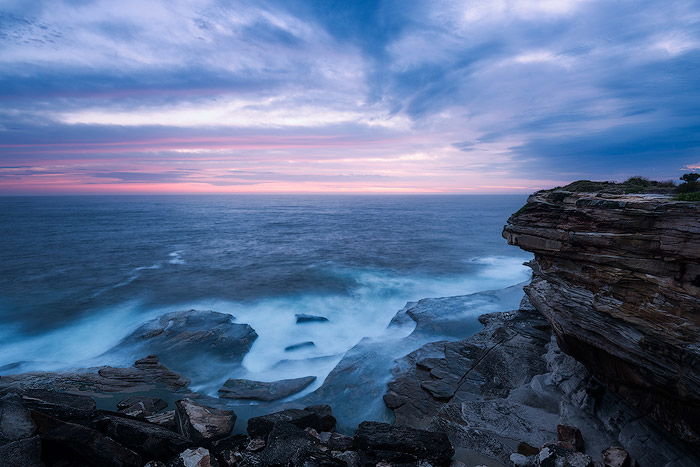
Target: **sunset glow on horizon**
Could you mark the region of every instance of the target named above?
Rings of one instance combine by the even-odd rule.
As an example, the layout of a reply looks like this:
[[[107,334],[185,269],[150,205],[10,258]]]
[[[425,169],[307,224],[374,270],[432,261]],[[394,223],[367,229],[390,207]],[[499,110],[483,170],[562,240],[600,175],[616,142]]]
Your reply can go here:
[[[621,180],[634,175],[670,180],[700,165],[700,7],[691,1],[670,1],[661,9],[650,1],[559,0],[408,2],[393,1],[323,2],[294,1],[226,2],[211,0],[144,1],[65,1],[0,1],[0,194],[355,193],[525,193],[582,179]]]

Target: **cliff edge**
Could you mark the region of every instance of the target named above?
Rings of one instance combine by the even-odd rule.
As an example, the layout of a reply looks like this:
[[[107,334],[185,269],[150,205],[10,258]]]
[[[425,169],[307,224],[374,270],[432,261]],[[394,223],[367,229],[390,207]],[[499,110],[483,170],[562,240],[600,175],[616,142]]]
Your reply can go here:
[[[677,437],[696,446],[700,445],[700,203],[674,201],[669,196],[656,194],[612,194],[573,192],[559,189],[538,192],[530,196],[525,206],[509,218],[502,234],[508,242],[534,254],[532,283],[524,288],[530,301],[550,322],[560,347],[585,365],[594,376]]]

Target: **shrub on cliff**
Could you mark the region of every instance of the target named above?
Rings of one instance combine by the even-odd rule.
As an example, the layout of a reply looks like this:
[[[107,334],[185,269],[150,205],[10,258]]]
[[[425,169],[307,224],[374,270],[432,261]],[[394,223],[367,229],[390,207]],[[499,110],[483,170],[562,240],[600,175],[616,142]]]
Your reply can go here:
[[[685,193],[692,193],[700,191],[700,182],[697,180],[700,179],[700,173],[686,173],[679,178],[685,183],[680,184],[677,188],[677,192],[682,194]]]

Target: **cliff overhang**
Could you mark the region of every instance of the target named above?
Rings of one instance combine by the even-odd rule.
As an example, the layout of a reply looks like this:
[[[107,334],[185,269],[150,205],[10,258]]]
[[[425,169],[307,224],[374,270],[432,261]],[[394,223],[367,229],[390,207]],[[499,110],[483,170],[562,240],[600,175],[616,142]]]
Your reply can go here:
[[[584,364],[594,376],[681,439],[694,444],[700,444],[700,203],[676,201],[666,194],[622,194],[575,192],[559,189],[538,192],[530,196],[525,206],[509,219],[502,233],[508,242],[534,254],[532,283],[524,289],[533,305],[548,319],[562,349]]]

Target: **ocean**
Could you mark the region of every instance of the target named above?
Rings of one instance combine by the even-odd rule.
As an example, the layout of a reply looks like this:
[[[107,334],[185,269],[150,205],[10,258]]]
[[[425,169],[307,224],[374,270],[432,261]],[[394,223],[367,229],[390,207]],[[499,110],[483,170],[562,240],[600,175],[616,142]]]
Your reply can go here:
[[[106,364],[129,366],[137,356],[121,357],[122,361],[101,361],[99,357],[144,322],[168,311],[195,309],[211,310],[232,314],[237,322],[250,324],[259,335],[236,377],[267,380],[316,374],[319,386],[342,354],[365,337],[380,336],[396,313],[407,301],[501,289],[529,279],[529,269],[521,264],[531,258],[518,248],[509,247],[499,234],[508,217],[525,203],[525,195],[399,196],[198,195],[194,196],[120,196],[0,197],[0,374],[85,367]],[[328,317],[328,323],[298,326],[293,317],[300,312]],[[289,352],[284,347],[312,340],[316,345]],[[291,360],[298,363],[285,370],[278,363]],[[208,387],[195,378],[193,386]],[[336,356],[330,363],[319,357]]]

